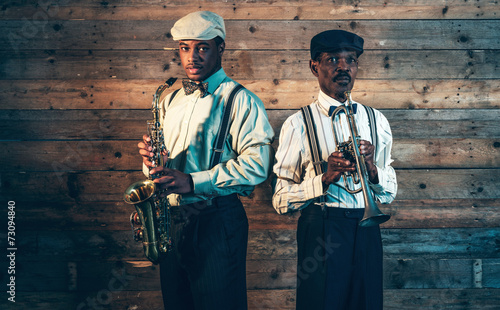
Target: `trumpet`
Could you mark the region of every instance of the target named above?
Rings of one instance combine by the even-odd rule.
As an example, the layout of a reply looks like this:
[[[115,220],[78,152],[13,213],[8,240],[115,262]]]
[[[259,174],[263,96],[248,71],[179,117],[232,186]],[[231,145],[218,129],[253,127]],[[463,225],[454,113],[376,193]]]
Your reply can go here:
[[[345,94],[347,98],[347,103],[336,108],[331,116],[332,124],[339,113],[344,113],[348,124],[349,132],[349,136],[348,140],[344,141],[339,137],[336,127],[333,126],[334,135],[337,143],[337,151],[343,153],[345,158],[356,164],[356,171],[352,172],[346,172],[343,174],[344,186],[347,192],[354,194],[362,191],[365,204],[365,212],[359,224],[362,227],[368,227],[377,225],[385,222],[390,219],[390,215],[383,214],[378,207],[371,190],[368,185],[368,175],[364,155],[360,155],[359,146],[360,137],[358,133],[354,115],[352,102],[350,96],[350,91],[346,91]],[[349,188],[347,181],[348,178],[351,178],[354,184],[361,184],[361,187],[354,189]]]
[[[130,215],[130,221],[135,241],[142,241],[145,255],[151,262],[158,263],[161,254],[170,251],[173,245],[170,229],[170,206],[166,197],[161,197],[156,185],[153,180],[159,176],[150,174],[147,180],[135,182],[126,189],[123,198],[126,203],[134,205],[136,210]],[[152,152],[154,155],[150,158],[154,167],[164,167],[165,165],[163,154],[165,150],[163,129],[160,122],[159,109],[159,103],[162,92],[172,86],[177,79],[175,78],[169,78],[164,84],[159,86],[154,96],[152,106],[153,120],[147,122],[147,126],[148,134],[151,139]]]

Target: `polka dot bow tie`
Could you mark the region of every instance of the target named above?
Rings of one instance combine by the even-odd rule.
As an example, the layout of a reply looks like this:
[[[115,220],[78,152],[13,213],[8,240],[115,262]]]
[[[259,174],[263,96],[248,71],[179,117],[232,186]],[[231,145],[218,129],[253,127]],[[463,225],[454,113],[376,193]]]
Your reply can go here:
[[[186,79],[185,79],[181,81],[186,95],[189,95],[193,93],[198,89],[200,90],[202,98],[206,96],[208,92],[208,84],[207,82],[203,83],[197,83],[193,81]]]

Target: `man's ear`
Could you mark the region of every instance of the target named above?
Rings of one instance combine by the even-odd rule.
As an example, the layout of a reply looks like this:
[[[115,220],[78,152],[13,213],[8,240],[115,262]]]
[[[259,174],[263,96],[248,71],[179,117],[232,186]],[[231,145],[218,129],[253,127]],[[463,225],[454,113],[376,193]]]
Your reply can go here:
[[[309,62],[310,69],[314,76],[317,77],[318,77],[319,73],[318,75],[318,66],[319,62],[316,61],[311,59]]]
[[[220,45],[219,43],[218,51],[220,55],[221,56],[222,56],[225,50],[225,43],[223,40],[223,43],[222,41]]]

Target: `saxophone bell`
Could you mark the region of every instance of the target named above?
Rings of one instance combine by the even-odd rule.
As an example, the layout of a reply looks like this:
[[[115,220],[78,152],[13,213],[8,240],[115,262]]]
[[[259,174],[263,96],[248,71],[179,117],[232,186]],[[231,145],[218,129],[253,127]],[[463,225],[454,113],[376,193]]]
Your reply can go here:
[[[158,250],[157,232],[158,226],[155,217],[154,199],[152,199],[155,193],[156,187],[153,181],[148,180],[133,183],[133,184],[128,187],[124,194],[124,199],[126,203],[134,205],[137,210],[131,214],[131,223],[135,241],[142,241],[145,254],[148,259],[154,263],[158,262],[160,254]]]

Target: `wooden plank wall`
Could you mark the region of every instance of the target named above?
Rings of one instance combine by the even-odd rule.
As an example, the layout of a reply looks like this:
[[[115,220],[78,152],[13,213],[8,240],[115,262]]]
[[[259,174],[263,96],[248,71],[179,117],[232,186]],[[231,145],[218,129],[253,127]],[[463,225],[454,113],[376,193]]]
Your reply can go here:
[[[497,0],[310,0],[161,1],[7,0],[0,4],[0,173],[2,210],[7,210],[9,200],[15,202],[15,304],[6,299],[11,296],[2,292],[0,307],[11,309],[157,309],[162,305],[157,267],[145,261],[140,244],[133,242],[127,219],[132,209],[120,200],[125,187],[142,178],[136,144],[144,132],[152,95],[157,86],[171,76],[183,77],[179,57],[169,31],[175,20],[194,10],[212,10],[226,18],[227,46],[223,62],[226,72],[262,98],[277,134],[285,118],[314,99],[318,91],[317,82],[308,69],[308,47],[312,35],[331,28],[353,31],[364,37],[366,51],[360,61],[360,70],[353,94],[354,99],[382,110],[392,125],[394,137],[393,157],[400,187],[395,203],[381,208],[393,216],[383,227],[385,309],[497,309],[500,302],[500,90],[500,7]],[[295,299],[296,249],[295,234],[297,215],[277,216],[270,203],[270,184],[266,182],[244,201],[250,223],[247,272],[250,309],[294,309]],[[4,254],[0,271],[3,287],[10,282],[12,260]],[[7,240],[8,220],[1,219],[1,240]],[[2,252],[10,247],[2,241]]]

